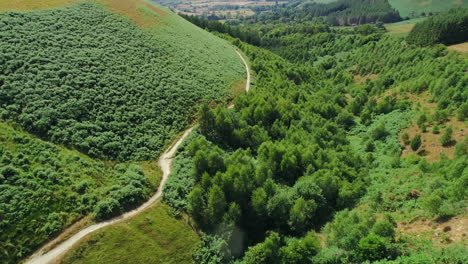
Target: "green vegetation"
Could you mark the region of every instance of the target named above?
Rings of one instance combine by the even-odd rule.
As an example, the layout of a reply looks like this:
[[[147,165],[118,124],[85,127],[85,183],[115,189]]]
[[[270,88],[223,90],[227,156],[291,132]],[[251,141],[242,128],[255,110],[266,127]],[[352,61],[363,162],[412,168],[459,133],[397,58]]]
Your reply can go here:
[[[230,44],[194,26],[167,10],[139,0],[112,0],[86,1],[62,8],[72,0],[34,1],[22,0],[0,4],[0,10],[60,7],[56,9],[26,12],[0,12],[0,230],[0,258],[2,263],[17,263],[46,241],[55,236],[67,226],[86,216],[98,221],[118,215],[144,202],[158,186],[160,177],[156,162],[151,162],[176,135],[191,122],[197,104],[202,102],[223,101],[232,96],[228,86],[244,78],[245,71],[242,62]]]
[[[411,141],[410,145],[412,150],[415,151],[417,151],[420,147],[422,142],[421,139],[421,135],[419,134],[417,134]]]
[[[410,0],[388,0],[391,6],[398,10],[401,16],[413,18],[416,17],[429,15],[449,10],[449,9],[463,7],[468,7],[468,1],[464,0]]]
[[[385,25],[385,28],[390,35],[397,37],[404,37],[408,36],[408,35],[414,27],[416,23],[423,21],[427,18],[425,17],[421,17],[423,18],[417,18],[394,23]]]
[[[73,147],[94,157],[117,160],[146,160],[157,156],[171,139],[188,124],[191,111],[198,102],[229,97],[228,85],[242,78],[243,66],[239,58],[228,44],[191,25],[172,15],[168,15],[161,22],[168,23],[148,32],[139,28],[129,21],[105,10],[95,4],[83,3],[61,9],[23,13],[1,13],[0,68],[0,118],[15,120],[30,132],[59,144]]]
[[[463,202],[467,197],[465,172],[467,159],[462,146],[454,160],[445,159],[431,163],[418,156],[401,157],[400,132],[410,125],[414,116],[418,116],[421,128],[430,120],[442,124],[462,110],[468,98],[464,91],[468,80],[464,72],[468,62],[440,45],[426,48],[402,44],[401,40],[384,35],[379,27],[366,25],[353,30],[330,29],[325,25],[312,22],[273,26],[255,25],[262,46],[275,53],[227,37],[249,57],[256,81],[251,93],[235,98],[235,109],[201,107],[199,132],[181,149],[182,153],[176,161],[176,177],[169,182],[165,200],[176,209],[189,212],[207,237],[193,255],[202,263],[228,263],[232,257],[239,263],[304,263],[304,259],[313,259],[313,263],[363,263],[367,261],[403,261],[423,259],[420,252],[434,253],[433,259],[439,259],[444,254],[430,242],[419,238],[418,243],[428,243],[416,250],[408,249],[415,242],[409,237],[397,235],[396,222],[419,216],[429,218],[463,215]],[[437,108],[431,117],[422,114],[421,107],[409,100],[408,95],[417,95],[429,91]],[[290,251],[288,241],[294,241],[321,231],[326,239],[324,248],[292,242]],[[447,263],[462,261],[465,253],[454,245]],[[366,79],[362,82],[354,82],[356,75]],[[421,137],[411,145],[421,147]],[[236,27],[228,27],[231,33],[236,34]],[[383,219],[377,214],[386,214]]]
[[[129,209],[147,199],[151,192],[160,180],[153,175],[145,175],[142,167],[131,163],[111,164],[93,160],[77,151],[71,151],[43,141],[5,123],[0,122],[0,209],[1,245],[0,257],[3,263],[16,263],[19,259],[24,257],[33,249],[60,231],[66,226],[86,215],[94,212],[98,218],[106,218]],[[107,211],[103,211],[101,207],[111,201],[115,205]]]
[[[461,8],[457,9],[453,9],[447,12],[441,13],[425,20],[423,22],[416,24],[406,40],[410,43],[422,46],[432,45],[438,43],[442,43],[447,45],[456,44],[468,41],[468,8]]]
[[[336,26],[358,25],[372,23],[379,21],[386,23],[391,23],[401,20],[400,16],[396,10],[391,7],[387,0],[339,0],[328,3],[298,0],[288,2],[286,5],[274,6],[262,6],[252,9],[260,14],[245,18],[246,22],[274,23],[297,22],[303,22],[312,20],[313,18],[324,17],[329,24]]]
[[[186,127],[198,108],[199,124],[179,149],[172,174],[164,190],[164,202],[134,218],[94,234],[67,255],[63,263],[146,263],[155,261],[169,263],[309,263],[466,263],[468,254],[466,239],[456,233],[467,218],[466,203],[468,196],[468,140],[466,136],[468,61],[438,42],[447,37],[454,41],[463,30],[465,8],[436,15],[423,21],[407,39],[416,46],[385,33],[383,23],[401,20],[398,14],[385,0],[338,1],[326,4],[297,1],[274,7],[258,7],[259,15],[227,25],[187,16],[192,23],[216,32],[224,41],[195,28],[164,9],[155,10],[145,2],[131,1],[137,11],[125,18],[112,14],[94,3],[83,3],[61,9],[0,15],[0,117],[14,121],[37,136],[79,151],[70,150],[47,143],[3,122],[0,133],[0,189],[0,225],[2,229],[1,256],[8,263],[16,262],[72,221],[91,213],[98,220],[114,216],[137,205],[147,198],[157,182],[154,166],[148,170],[148,163],[116,162],[154,158],[177,132]],[[224,102],[230,95],[226,87],[242,77],[242,65],[228,41],[238,47],[249,59],[254,81],[251,92],[234,99],[235,108],[227,108]],[[428,142],[440,151],[438,157],[428,156]],[[355,27],[336,28],[329,25],[359,25]],[[436,25],[432,36],[427,25]],[[114,161],[95,161],[88,156]],[[192,224],[199,231],[200,237],[191,229]],[[128,18],[146,28],[138,28]],[[435,36],[436,42],[424,42]]]
[[[141,214],[133,218],[92,234],[63,258],[61,264],[96,263],[156,263],[181,264],[192,263],[192,253],[199,241],[197,233],[187,224],[187,220],[185,216],[181,216],[174,218],[169,207],[162,203],[158,203]]]

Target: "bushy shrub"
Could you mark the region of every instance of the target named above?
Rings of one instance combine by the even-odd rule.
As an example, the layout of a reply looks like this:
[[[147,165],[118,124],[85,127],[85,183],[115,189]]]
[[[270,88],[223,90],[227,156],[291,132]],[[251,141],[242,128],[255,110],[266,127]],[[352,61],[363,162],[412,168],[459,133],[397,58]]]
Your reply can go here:
[[[387,256],[388,248],[387,242],[382,236],[371,234],[366,237],[362,238],[359,242],[357,248],[357,253],[359,257],[363,260],[368,260],[372,261],[379,260]]]
[[[108,199],[98,202],[95,207],[94,212],[95,218],[98,220],[104,220],[115,216],[119,214],[120,213],[122,208],[117,200],[112,198],[108,198]]]
[[[421,136],[420,134],[417,134],[411,141],[410,145],[412,150],[415,151],[416,151],[420,148],[422,143]]]
[[[440,139],[439,140],[441,144],[445,147],[452,145],[455,143],[452,137],[453,129],[451,127],[447,127],[444,133]]]

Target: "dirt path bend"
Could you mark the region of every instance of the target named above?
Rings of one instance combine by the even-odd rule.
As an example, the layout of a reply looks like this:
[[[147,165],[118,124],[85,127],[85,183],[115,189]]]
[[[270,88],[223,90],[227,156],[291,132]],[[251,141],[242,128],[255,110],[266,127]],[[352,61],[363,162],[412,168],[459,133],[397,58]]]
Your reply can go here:
[[[107,226],[114,224],[132,217],[142,212],[153,204],[161,197],[164,186],[172,169],[172,164],[176,150],[185,139],[189,135],[193,129],[193,127],[191,127],[184,131],[183,135],[164,152],[160,157],[158,161],[158,165],[161,169],[163,173],[162,179],[156,193],[147,201],[139,207],[131,211],[125,213],[117,217],[92,225],[81,230],[49,251],[45,252],[47,248],[51,248],[55,243],[56,245],[60,237],[58,237],[45,245],[28,258],[24,263],[27,264],[46,264],[53,263],[65,254],[78,242],[83,238],[88,235]],[[247,73],[246,92],[250,91],[250,70],[246,61],[239,51],[235,50],[243,62]]]
[[[248,92],[249,92],[250,88],[251,78],[250,69],[248,64],[246,60],[245,60],[243,55],[236,49],[235,51],[241,59],[244,64],[244,66],[246,70],[247,79],[246,84],[245,91]]]
[[[162,179],[156,193],[147,201],[139,207],[131,211],[125,213],[119,216],[90,226],[80,231],[48,252],[44,254],[44,249],[55,242],[54,240],[48,243],[29,258],[25,263],[30,264],[44,264],[52,262],[64,254],[76,243],[87,235],[98,230],[121,221],[132,217],[140,213],[152,205],[161,197],[164,184],[165,184],[171,172],[171,167],[174,157],[175,152],[180,145],[190,133],[193,129],[193,126],[185,131],[183,135],[161,155],[158,161],[158,164],[163,173]]]

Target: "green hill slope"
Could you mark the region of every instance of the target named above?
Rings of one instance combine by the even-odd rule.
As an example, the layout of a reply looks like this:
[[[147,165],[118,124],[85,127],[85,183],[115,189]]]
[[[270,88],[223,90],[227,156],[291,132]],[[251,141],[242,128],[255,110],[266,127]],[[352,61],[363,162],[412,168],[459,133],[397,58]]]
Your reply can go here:
[[[401,17],[413,17],[421,15],[423,12],[427,14],[431,12],[433,13],[445,11],[452,8],[463,7],[468,7],[468,0],[455,0],[451,1],[447,0],[389,0],[389,3],[400,12]]]
[[[18,259],[26,256],[31,250],[62,230],[63,227],[94,211],[100,214],[104,213],[102,205],[109,205],[108,201],[116,201],[115,207],[106,207],[110,216],[130,208],[146,199],[159,183],[160,176],[151,169],[154,165],[147,163],[121,163],[117,164],[94,160],[76,151],[71,151],[36,138],[4,122],[0,122],[0,230],[0,258],[3,263],[15,263]]]
[[[228,43],[192,25],[166,9],[141,0],[111,0],[89,1],[55,0],[42,1],[21,0],[12,2],[3,0],[0,4],[0,191],[0,263],[16,263],[69,224],[87,215],[93,215],[98,219],[109,218],[141,203],[155,190],[159,180],[155,159],[179,132],[189,124],[199,102],[227,100],[231,95],[230,87],[243,79],[245,72],[242,62]]]
[[[127,20],[92,3],[80,3],[67,8],[23,13],[5,13],[1,18],[0,60],[2,64],[0,71],[1,98],[0,105],[1,118],[18,121],[29,131],[58,143],[74,147],[95,157],[117,160],[135,159],[142,160],[157,156],[174,135],[187,125],[194,106],[200,101],[225,98],[230,95],[227,87],[244,76],[242,63],[233,50],[227,43],[197,28],[164,9],[156,11],[145,5],[135,7],[138,17],[129,11],[125,10],[135,22],[146,24],[154,18],[153,25],[144,30]]]

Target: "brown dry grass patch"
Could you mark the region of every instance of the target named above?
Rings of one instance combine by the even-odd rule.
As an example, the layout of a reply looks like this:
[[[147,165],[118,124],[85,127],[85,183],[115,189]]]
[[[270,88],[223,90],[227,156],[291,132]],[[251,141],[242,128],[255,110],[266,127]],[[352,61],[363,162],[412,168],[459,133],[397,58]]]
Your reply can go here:
[[[22,11],[37,10],[55,8],[62,7],[78,1],[79,0],[0,0],[0,11]]]
[[[409,34],[413,28],[414,28],[415,24],[403,24],[405,25],[391,26],[386,27],[388,33],[394,36],[403,37]]]
[[[379,75],[377,74],[370,74],[368,75],[363,76],[359,75],[355,75],[354,78],[354,82],[360,84],[365,84],[367,80],[373,80],[377,79]]]
[[[409,145],[405,146],[402,153],[402,157],[405,157],[411,154],[416,154],[425,157],[427,161],[432,162],[438,161],[440,159],[440,155],[442,154],[451,159],[454,157],[454,152],[455,146],[444,147],[439,141],[447,127],[452,127],[453,131],[452,138],[457,142],[463,141],[468,135],[468,129],[466,123],[458,120],[454,117],[450,117],[449,121],[439,124],[434,122],[430,123],[426,123],[426,132],[423,132],[416,123],[417,116],[415,116],[412,124],[406,129],[401,132],[401,135],[407,132],[411,141],[417,134],[421,134],[422,141],[422,145],[417,151],[413,151]],[[400,99],[404,96],[415,105],[420,106],[420,112],[425,113],[428,117],[434,114],[437,106],[437,104],[430,101],[430,95],[427,91],[420,94],[405,93],[405,95],[398,94],[396,98]],[[435,125],[439,126],[440,130],[440,134],[433,134],[432,130]],[[401,142],[403,144],[402,139]]]
[[[449,46],[448,49],[451,50],[452,50],[464,53],[468,53],[468,42],[466,42],[464,43],[458,44]]]
[[[121,14],[129,18],[139,25],[145,27],[153,26],[159,23],[157,16],[167,16],[168,14],[145,0],[94,0],[95,2],[104,4],[103,5],[108,9],[113,12]],[[63,7],[81,0],[47,0],[43,1],[33,0],[2,0],[0,3],[0,11],[25,11],[46,9]],[[144,12],[145,9],[150,12]]]
[[[414,236],[418,238],[424,238],[431,239],[438,247],[453,243],[462,243],[467,247],[468,231],[468,216],[464,215],[455,217],[445,222],[440,222],[435,219],[417,219],[411,223],[402,222],[398,224],[397,231],[403,234]]]
[[[420,105],[422,112],[424,112],[428,114],[434,114],[437,106],[437,103],[431,101],[431,94],[427,91],[424,92],[420,94],[405,93],[409,101],[413,103],[413,104]]]
[[[137,24],[144,27],[147,27],[155,25],[159,23],[159,19],[155,16],[147,13],[142,10],[142,8],[152,11],[155,14],[162,16],[167,16],[167,13],[157,8],[153,5],[141,0],[98,0],[98,2],[102,2],[108,9],[116,13],[126,16],[132,20]]]
[[[422,140],[422,145],[416,152],[412,150],[409,145],[405,147],[402,153],[403,157],[407,156],[411,154],[417,154],[423,156],[429,162],[434,162],[439,160],[442,153],[451,160],[454,156],[454,152],[455,146],[444,147],[439,141],[446,129],[441,129],[440,134],[434,134],[430,131],[432,131],[433,125],[427,127],[427,132],[423,133],[419,127],[414,122],[410,127],[402,132],[407,132],[411,140],[417,134],[421,134]],[[453,130],[452,138],[457,142],[460,142],[464,140],[464,138],[468,136],[468,130],[464,122],[456,120],[453,116],[452,119],[444,124],[446,127],[451,126]]]

